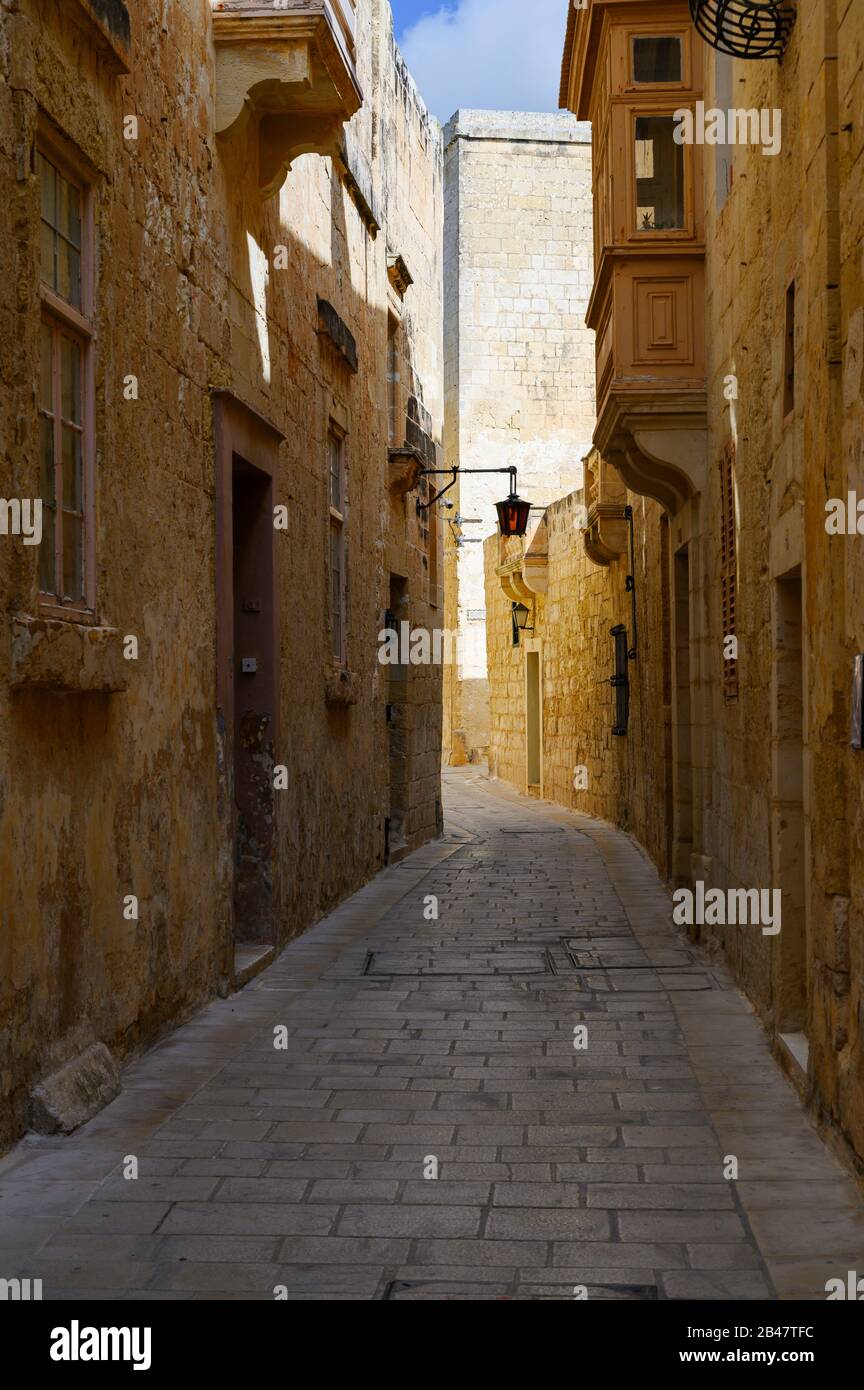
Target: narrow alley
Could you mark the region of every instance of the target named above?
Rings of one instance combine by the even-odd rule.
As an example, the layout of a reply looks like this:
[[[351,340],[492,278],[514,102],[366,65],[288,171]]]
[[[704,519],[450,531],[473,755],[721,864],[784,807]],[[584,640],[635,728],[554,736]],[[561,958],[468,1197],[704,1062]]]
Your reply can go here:
[[[293,944],[242,992],[210,1005],[126,1070],[122,1095],[69,1138],[29,1136],[0,1162],[0,1245],[7,1274],[40,1279],[47,1299],[724,1299],[825,1298],[826,1281],[864,1263],[864,1219],[853,1183],[824,1147],[772,1058],[756,1017],[723,970],[674,932],[668,894],[632,840],[602,822],[523,796],[470,767],[446,771],[446,835],[386,870]]]

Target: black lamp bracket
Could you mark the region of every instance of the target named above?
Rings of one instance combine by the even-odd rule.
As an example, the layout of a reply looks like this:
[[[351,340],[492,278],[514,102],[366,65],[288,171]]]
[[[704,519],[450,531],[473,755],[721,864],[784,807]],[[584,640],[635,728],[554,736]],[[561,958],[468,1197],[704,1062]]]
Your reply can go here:
[[[435,494],[429,501],[422,503],[418,500],[416,504],[417,513],[421,514],[437,501],[456,484],[459,474],[477,474],[506,473],[510,475],[510,492],[511,496],[515,495],[517,470],[515,466],[496,468],[464,468],[457,465],[447,469],[436,470],[426,469],[421,469],[421,476],[451,476],[451,482]]]

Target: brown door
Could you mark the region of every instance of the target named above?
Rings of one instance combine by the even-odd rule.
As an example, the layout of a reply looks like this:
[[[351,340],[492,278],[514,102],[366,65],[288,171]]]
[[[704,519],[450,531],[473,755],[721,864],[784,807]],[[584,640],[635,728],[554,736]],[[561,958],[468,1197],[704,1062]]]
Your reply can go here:
[[[273,515],[272,478],[235,454],[232,466],[232,524],[234,736],[233,740],[234,834],[235,860],[234,901],[235,939],[266,943],[275,941],[274,884],[274,717],[275,687],[274,652]]]

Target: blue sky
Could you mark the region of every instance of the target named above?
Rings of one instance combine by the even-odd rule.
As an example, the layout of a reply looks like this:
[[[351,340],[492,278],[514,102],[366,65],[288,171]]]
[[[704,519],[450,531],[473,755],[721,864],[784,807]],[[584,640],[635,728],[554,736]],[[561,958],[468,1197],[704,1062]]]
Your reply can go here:
[[[397,34],[401,34],[406,26],[426,14],[433,13],[443,7],[435,0],[391,0]]]
[[[391,0],[400,47],[427,105],[443,123],[458,107],[506,110],[554,111],[558,109],[558,87],[568,0]]]

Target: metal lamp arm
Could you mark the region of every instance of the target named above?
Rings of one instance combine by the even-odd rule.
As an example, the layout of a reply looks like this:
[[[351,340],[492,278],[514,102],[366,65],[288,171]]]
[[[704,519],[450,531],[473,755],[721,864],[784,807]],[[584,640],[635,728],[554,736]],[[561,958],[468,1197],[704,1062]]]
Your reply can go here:
[[[457,465],[449,469],[434,470],[426,469],[421,469],[421,476],[447,476],[452,474],[452,479],[450,483],[427,502],[421,503],[418,499],[417,506],[418,513],[429,508],[433,503],[441,498],[456,483],[458,474],[489,474],[494,473],[498,474],[507,473],[510,477],[510,492],[512,497],[516,492],[516,482],[517,468],[513,466],[494,468],[463,468]]]

